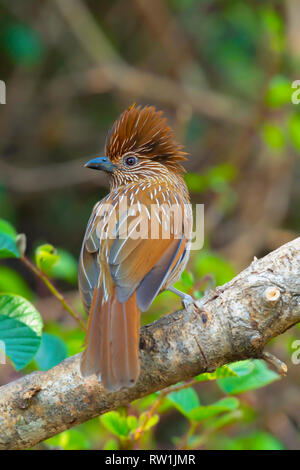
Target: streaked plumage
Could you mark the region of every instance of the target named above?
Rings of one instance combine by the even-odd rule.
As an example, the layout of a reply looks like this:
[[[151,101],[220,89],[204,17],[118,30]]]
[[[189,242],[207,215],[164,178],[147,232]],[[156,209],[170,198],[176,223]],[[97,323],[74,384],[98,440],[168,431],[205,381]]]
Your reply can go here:
[[[106,158],[102,157],[99,167],[109,172],[111,187],[110,193],[94,207],[88,224],[81,251],[79,270],[79,287],[84,306],[89,315],[89,324],[85,351],[82,356],[81,369],[83,375],[97,374],[105,388],[112,390],[133,385],[139,377],[139,333],[140,311],[146,311],[158,293],[172,285],[179,277],[186,264],[189,254],[189,242],[192,226],[192,216],[187,188],[182,177],[183,169],[179,163],[186,158],[182,147],[174,141],[173,133],[161,114],[152,107],[131,107],[116,121],[108,135],[106,143]],[[170,207],[179,207],[179,213],[185,213],[188,223],[184,226]],[[143,227],[146,234],[145,238],[135,237]],[[124,226],[129,227],[124,239]],[[104,234],[109,226],[109,236]],[[134,162],[131,167],[125,162]]]

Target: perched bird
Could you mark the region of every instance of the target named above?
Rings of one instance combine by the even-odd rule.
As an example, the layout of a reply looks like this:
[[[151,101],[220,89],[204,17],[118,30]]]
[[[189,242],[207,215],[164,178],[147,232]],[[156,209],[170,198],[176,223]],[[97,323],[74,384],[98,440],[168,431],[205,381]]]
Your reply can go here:
[[[174,139],[174,134],[164,117],[153,106],[139,107],[134,105],[120,115],[106,138],[105,155],[94,158],[87,163],[86,167],[104,171],[110,180],[110,193],[94,206],[83,241],[79,266],[79,288],[82,300],[89,317],[86,347],[81,360],[81,372],[84,377],[95,373],[106,389],[115,390],[135,384],[140,374],[139,348],[140,311],[146,311],[160,291],[167,289],[181,296],[186,302],[192,299],[171,286],[178,279],[188,260],[192,227],[192,215],[187,188],[183,178],[183,169],[180,162],[186,159],[186,154]]]

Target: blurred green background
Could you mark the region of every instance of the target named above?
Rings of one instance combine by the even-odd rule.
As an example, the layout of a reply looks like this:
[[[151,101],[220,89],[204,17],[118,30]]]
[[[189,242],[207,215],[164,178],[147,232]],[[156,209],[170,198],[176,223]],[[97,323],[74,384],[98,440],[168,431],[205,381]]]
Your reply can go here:
[[[292,104],[292,82],[300,78],[300,4],[298,0],[241,1],[227,0],[114,0],[88,1],[70,0],[16,1],[0,0],[0,79],[6,82],[6,105],[0,105],[0,217],[11,222],[19,233],[27,233],[29,258],[40,243],[51,243],[58,249],[60,260],[51,276],[73,306],[81,310],[77,289],[77,260],[86,224],[94,203],[105,195],[108,189],[105,177],[82,167],[89,155],[102,152],[106,133],[119,114],[132,103],[154,105],[165,113],[190,156],[185,165],[192,201],[205,204],[205,248],[198,253],[193,253],[188,268],[178,286],[191,293],[197,290],[197,281],[206,274],[212,274],[217,285],[225,283],[252,261],[296,237],[299,232],[300,186],[300,105]],[[138,418],[156,400],[154,395],[144,399],[113,416],[94,420],[54,438],[39,448],[151,448],[262,449],[300,449],[300,367],[291,363],[292,342],[300,337],[297,325],[268,347],[290,367],[287,378],[275,381],[264,368],[258,371],[258,387],[273,381],[269,386],[239,394],[240,405],[230,402],[222,423],[209,421],[191,431],[187,426],[187,415],[178,404],[182,397],[162,400],[158,415],[138,442],[128,443],[128,433],[137,425],[133,418],[124,424],[129,415]],[[0,367],[0,386],[36,368],[45,370],[82,347],[83,335],[39,279],[34,278],[18,260],[0,260],[0,291],[19,294],[31,301],[42,315],[46,331],[37,357],[25,370],[16,372],[11,363]],[[224,397],[226,390],[212,381],[197,384],[184,399],[207,405]],[[142,320],[146,323],[179,307],[181,303],[171,294],[165,293],[158,298]],[[114,418],[121,423],[116,432]]]

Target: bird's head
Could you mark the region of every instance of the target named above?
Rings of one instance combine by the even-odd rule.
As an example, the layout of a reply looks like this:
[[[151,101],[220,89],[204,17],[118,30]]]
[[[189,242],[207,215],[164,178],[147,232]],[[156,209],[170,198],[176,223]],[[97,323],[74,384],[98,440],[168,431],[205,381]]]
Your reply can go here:
[[[134,181],[147,180],[152,177],[156,177],[160,175],[166,175],[170,172],[179,175],[183,172],[183,168],[179,162],[186,159],[186,153],[182,150],[182,146],[177,143],[174,139],[174,134],[167,122],[166,118],[162,117],[162,113],[151,106],[142,107],[133,105],[129,109],[122,113],[118,120],[114,123],[107,136],[105,148],[105,156],[97,157],[89,161],[86,165],[87,167],[104,171],[110,175],[114,187],[130,183]]]

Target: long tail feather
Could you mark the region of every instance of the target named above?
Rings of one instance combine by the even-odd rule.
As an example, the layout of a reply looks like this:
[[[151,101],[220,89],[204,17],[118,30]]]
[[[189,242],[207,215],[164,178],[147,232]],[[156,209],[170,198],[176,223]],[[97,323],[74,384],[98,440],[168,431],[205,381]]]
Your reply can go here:
[[[112,303],[111,312],[111,329],[112,361],[112,372],[115,379],[113,387],[131,387],[137,380],[140,372],[139,359],[139,341],[140,319],[140,313],[137,307],[135,292],[125,303],[120,303],[115,295]],[[103,376],[103,385],[105,380]]]
[[[81,357],[80,369],[81,373],[84,377],[94,374],[99,375],[100,371],[99,356],[100,347],[101,343],[100,341],[101,331],[101,309],[102,297],[100,289],[95,289],[94,291],[90,309],[88,327],[87,335],[85,340],[86,348]]]
[[[104,387],[109,390],[117,390],[123,387],[129,387],[135,384],[138,378],[140,370],[139,361],[139,343],[140,313],[136,303],[136,297],[135,293],[124,303],[119,302],[115,291],[110,299],[106,302],[102,303],[102,297],[100,292],[95,290],[90,311],[88,332],[87,335],[87,346],[82,356],[81,365],[81,372],[83,376],[94,374],[98,375]]]

